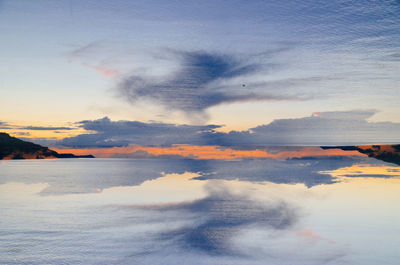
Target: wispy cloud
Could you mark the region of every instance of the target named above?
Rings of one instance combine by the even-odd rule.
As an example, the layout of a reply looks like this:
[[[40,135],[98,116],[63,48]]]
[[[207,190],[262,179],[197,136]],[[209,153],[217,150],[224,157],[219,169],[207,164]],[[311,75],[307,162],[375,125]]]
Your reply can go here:
[[[102,41],[98,41],[96,42],[92,42],[86,45],[77,47],[78,48],[73,49],[66,54],[67,58],[68,58],[69,62],[78,62],[82,66],[95,71],[106,77],[112,77],[121,73],[119,70],[113,68],[111,63],[112,59],[108,58],[109,59],[104,59],[106,52],[105,52],[107,45]],[[99,60],[99,54],[104,54],[101,56]],[[108,57],[110,55],[107,53]]]
[[[27,126],[25,127],[18,127],[18,129],[31,130],[46,130],[50,131],[55,130],[72,130],[76,128],[68,127],[54,127],[48,126],[50,127],[44,126]]]
[[[111,77],[116,75],[119,74],[119,71],[110,68],[105,65],[92,65],[88,63],[82,63],[83,66],[87,67],[96,71],[100,73],[104,76],[107,77]]]
[[[77,129],[73,127],[57,126],[36,126],[32,125],[28,126],[23,126],[15,124],[11,124],[6,122],[1,122],[0,120],[0,126],[4,129],[9,129],[28,130],[42,130],[46,131],[59,130],[72,130]]]
[[[28,132],[13,132],[12,134],[16,136],[29,136],[32,135]]]
[[[9,124],[5,122],[1,122],[0,120],[0,129],[10,129]]]

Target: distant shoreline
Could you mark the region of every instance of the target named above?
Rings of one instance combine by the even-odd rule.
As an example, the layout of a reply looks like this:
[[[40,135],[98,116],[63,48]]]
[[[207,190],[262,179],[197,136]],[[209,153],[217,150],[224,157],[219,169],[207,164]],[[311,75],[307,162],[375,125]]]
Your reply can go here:
[[[0,160],[10,160],[33,159],[52,159],[91,158],[95,158],[95,155],[88,154],[76,155],[72,153],[59,153],[46,147],[16,138],[11,136],[6,133],[0,133]],[[317,146],[323,150],[339,149],[345,151],[355,151],[361,154],[387,162],[400,165],[400,144],[394,145],[380,145],[338,146]],[[143,151],[137,151],[132,154],[125,154],[127,158],[140,158],[144,159],[159,158],[186,159],[205,159],[201,157],[194,157],[178,155],[153,155]],[[235,157],[238,159],[275,158],[273,157]],[[280,159],[284,159],[286,157],[277,157]],[[332,152],[325,154],[329,156]],[[318,155],[325,155],[323,152]],[[259,150],[264,150],[260,146]],[[311,147],[309,146],[304,146],[304,148]]]
[[[53,159],[62,158],[60,159],[69,158],[96,158],[92,155],[75,155],[71,153],[63,154],[37,144],[21,140],[17,138],[13,137],[6,133],[0,133],[0,160],[10,160],[33,159]]]

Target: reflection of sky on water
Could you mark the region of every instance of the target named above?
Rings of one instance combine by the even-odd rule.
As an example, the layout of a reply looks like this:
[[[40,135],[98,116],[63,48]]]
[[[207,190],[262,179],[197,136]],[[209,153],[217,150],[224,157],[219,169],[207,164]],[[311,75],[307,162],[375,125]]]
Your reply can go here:
[[[225,160],[202,160],[180,159],[98,159],[28,161],[16,161],[2,162],[2,175],[0,179],[0,184],[12,181],[31,183],[43,182],[50,184],[41,194],[85,193],[116,186],[129,186],[138,185],[146,180],[158,178],[165,174],[191,172],[199,173],[198,179],[236,179],[250,181],[268,181],[276,183],[301,183],[309,187],[321,184],[330,184],[336,181],[330,174],[323,173],[356,164],[385,165],[389,164],[367,157],[351,156],[326,156],[324,157],[311,157],[295,158],[284,160],[267,159]]]
[[[93,160],[9,161],[0,163],[0,211],[0,264],[9,264],[191,264],[396,264],[400,257],[396,248],[400,242],[400,238],[394,236],[400,229],[400,190],[399,167],[368,158],[354,157],[297,158],[282,161],[272,160],[222,161],[97,159]]]

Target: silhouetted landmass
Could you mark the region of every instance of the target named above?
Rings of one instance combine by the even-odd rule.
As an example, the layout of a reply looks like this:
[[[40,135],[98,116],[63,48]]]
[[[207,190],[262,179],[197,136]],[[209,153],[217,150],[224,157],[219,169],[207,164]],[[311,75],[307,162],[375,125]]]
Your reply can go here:
[[[57,158],[96,158],[92,155],[76,155],[69,153],[64,153],[62,154],[58,154]]]
[[[6,133],[0,133],[0,160],[19,159],[41,159],[64,158],[95,158],[92,155],[78,156],[71,154],[60,154],[46,147],[36,144],[18,139],[19,138],[12,137]]]
[[[339,149],[347,151],[355,150],[361,153],[366,154],[370,157],[371,157],[387,162],[394,163],[398,165],[400,165],[400,144],[396,145],[376,145],[354,146],[337,146],[333,147],[327,146],[323,146],[320,148],[325,149]]]

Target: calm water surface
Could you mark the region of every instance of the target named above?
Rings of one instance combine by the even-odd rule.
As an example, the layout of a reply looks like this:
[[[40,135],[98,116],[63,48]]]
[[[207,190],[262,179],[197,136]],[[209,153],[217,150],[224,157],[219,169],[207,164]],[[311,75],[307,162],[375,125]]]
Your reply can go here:
[[[144,159],[85,159],[5,161],[0,162],[0,264],[287,264],[374,264],[400,264],[400,167],[369,158],[357,157],[322,157],[282,160],[248,160],[240,161]]]

